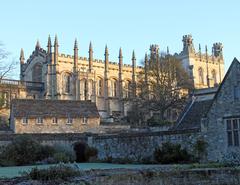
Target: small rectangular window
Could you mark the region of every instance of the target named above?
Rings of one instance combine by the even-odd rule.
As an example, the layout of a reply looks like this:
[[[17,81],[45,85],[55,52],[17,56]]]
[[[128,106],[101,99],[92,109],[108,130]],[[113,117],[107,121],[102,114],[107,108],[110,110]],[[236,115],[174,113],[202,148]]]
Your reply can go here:
[[[233,146],[232,133],[233,132],[229,131],[227,132],[228,140],[228,146]]]
[[[238,129],[238,120],[236,119],[231,120],[233,121],[233,128],[234,130]]]
[[[83,120],[82,124],[83,122],[83,124],[87,124],[88,120],[88,118],[84,117]]]
[[[231,124],[231,120],[229,118],[227,121],[227,130],[232,130]]]
[[[58,118],[56,117],[55,116],[52,120],[52,121],[53,124],[57,124],[58,122]]]
[[[72,124],[73,123],[73,119],[70,117],[68,117],[67,120],[67,124]]]
[[[234,137],[234,146],[239,146],[239,136],[238,131],[234,131],[233,133]]]
[[[37,120],[37,124],[42,124],[43,122],[43,118],[42,117],[38,117]]]
[[[227,140],[228,146],[239,146],[239,133],[240,129],[239,124],[240,124],[239,122],[239,118],[231,118],[226,120],[227,136]]]
[[[29,123],[28,122],[28,118],[27,117],[23,117],[22,119],[22,123],[25,124]]]

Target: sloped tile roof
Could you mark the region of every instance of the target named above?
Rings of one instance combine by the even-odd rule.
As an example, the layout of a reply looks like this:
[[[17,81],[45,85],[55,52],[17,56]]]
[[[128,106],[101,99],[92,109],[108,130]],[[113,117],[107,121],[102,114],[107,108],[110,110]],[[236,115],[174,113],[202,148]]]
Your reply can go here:
[[[192,129],[196,128],[199,129],[201,125],[201,118],[205,117],[212,103],[213,99],[207,99],[209,100],[199,101],[193,101],[192,103],[188,104],[188,108],[187,106],[185,110],[186,111],[184,115],[183,113],[181,120],[180,118],[179,121],[175,128],[173,129],[181,130],[188,129]]]
[[[99,117],[99,114],[97,109],[96,104],[90,101],[85,101],[63,100],[47,100],[27,99],[14,99],[11,103],[11,113],[12,113],[14,117],[35,117],[39,116],[46,117],[69,117],[69,116],[73,118],[78,117]]]

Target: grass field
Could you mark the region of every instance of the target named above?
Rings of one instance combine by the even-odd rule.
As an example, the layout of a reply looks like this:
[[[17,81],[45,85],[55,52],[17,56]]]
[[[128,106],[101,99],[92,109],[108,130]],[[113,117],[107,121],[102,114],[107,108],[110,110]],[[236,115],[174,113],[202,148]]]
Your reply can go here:
[[[158,166],[161,166],[159,165],[143,165],[125,164],[118,164],[100,163],[73,163],[68,165],[73,166],[74,166],[80,170],[100,169],[115,169],[122,168],[131,169],[150,168]],[[33,168],[36,167],[40,169],[45,168],[47,168],[51,166],[54,166],[54,164],[52,165],[42,165],[24,166],[5,167],[0,167],[0,178],[12,178],[16,177],[21,176],[22,172],[29,171]]]

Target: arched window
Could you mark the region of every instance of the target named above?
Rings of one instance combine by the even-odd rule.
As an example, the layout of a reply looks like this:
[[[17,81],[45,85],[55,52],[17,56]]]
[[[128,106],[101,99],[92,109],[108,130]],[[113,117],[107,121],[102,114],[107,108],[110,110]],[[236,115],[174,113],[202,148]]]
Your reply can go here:
[[[216,71],[214,70],[212,70],[212,78],[215,86],[216,83],[217,84]]]
[[[88,84],[86,83],[88,83],[86,79],[84,82],[84,100],[87,100],[88,86]]]
[[[42,65],[40,63],[36,63],[38,64],[35,64],[32,70],[32,81],[35,82],[42,82]]]
[[[200,67],[198,71],[199,79],[199,84],[204,84],[204,80],[203,69],[201,68]]]
[[[117,95],[117,81],[116,80],[112,80],[111,83],[111,95],[112,97],[116,97]]]
[[[125,81],[124,84],[124,98],[129,98],[131,94],[131,82],[129,81]]]
[[[64,74],[63,84],[64,86],[64,92],[66,93],[70,93],[71,89],[71,78],[70,74],[66,74],[68,73]]]
[[[97,82],[97,94],[98,96],[102,96],[103,94],[103,81],[100,77]]]

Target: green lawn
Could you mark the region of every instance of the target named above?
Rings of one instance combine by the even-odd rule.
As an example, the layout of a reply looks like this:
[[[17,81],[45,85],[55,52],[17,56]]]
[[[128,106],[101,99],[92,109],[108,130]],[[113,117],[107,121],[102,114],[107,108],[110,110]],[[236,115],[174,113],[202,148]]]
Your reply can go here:
[[[122,168],[131,169],[148,168],[160,166],[161,165],[143,165],[125,164],[118,164],[100,163],[71,163],[73,164],[69,164],[69,165],[77,167],[80,170],[100,169],[115,169]],[[25,171],[29,171],[33,168],[36,167],[40,169],[45,168],[47,168],[55,165],[35,165],[31,166],[23,166],[5,167],[0,167],[0,178],[11,178],[21,176],[21,173]]]

